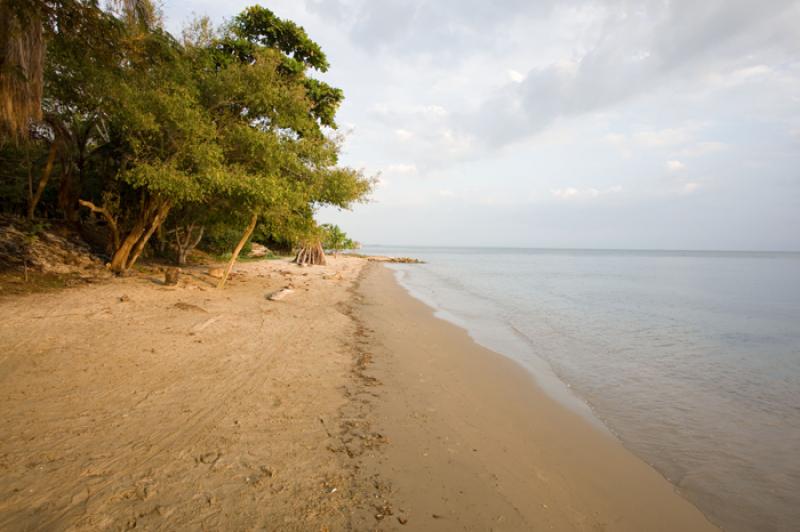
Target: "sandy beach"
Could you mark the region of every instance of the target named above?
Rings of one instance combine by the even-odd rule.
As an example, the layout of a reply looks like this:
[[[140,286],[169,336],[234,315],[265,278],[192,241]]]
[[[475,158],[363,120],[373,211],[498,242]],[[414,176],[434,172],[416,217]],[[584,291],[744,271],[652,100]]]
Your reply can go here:
[[[0,383],[0,530],[202,530],[715,530],[698,510],[674,491],[673,486],[613,438],[544,394],[515,363],[474,343],[464,331],[435,317],[430,309],[405,293],[385,266],[342,256],[325,267],[300,268],[282,260],[241,264],[226,290],[217,291],[203,269],[192,270],[175,290],[160,285],[155,275],[141,275],[68,290],[0,300]],[[288,286],[293,291],[280,301],[268,301],[267,296]]]

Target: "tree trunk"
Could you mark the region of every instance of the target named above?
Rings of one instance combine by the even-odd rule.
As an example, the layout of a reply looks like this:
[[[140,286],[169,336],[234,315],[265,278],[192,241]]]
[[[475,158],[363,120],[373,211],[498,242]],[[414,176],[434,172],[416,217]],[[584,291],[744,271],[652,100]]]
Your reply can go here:
[[[118,275],[123,274],[134,265],[150,237],[167,215],[171,206],[170,202],[163,200],[148,198],[142,208],[142,212],[131,230],[114,251],[110,266],[111,271]],[[83,205],[89,203],[81,201]]]
[[[299,265],[326,265],[325,255],[320,241],[310,242],[303,245],[298,252],[294,261]]]
[[[27,220],[30,221],[33,219],[35,208],[39,201],[45,189],[51,175],[57,151],[57,145],[55,141],[53,141],[50,146],[47,161],[42,175],[40,179],[35,192],[31,198],[28,207],[27,216]]]
[[[228,277],[242,249],[254,231],[257,222],[258,214],[253,212],[250,222],[245,231],[241,239],[234,250],[233,254],[218,284],[217,288],[223,288]]]
[[[131,252],[138,241],[144,233],[146,225],[146,221],[140,219],[135,225],[118,247],[114,251],[110,266],[111,271],[115,274],[120,275],[126,272],[126,265]]]
[[[157,208],[156,212],[151,221],[147,232],[137,241],[133,251],[133,253],[127,262],[125,269],[128,270],[135,264],[150,238],[155,231],[163,222],[166,218],[171,208],[171,203],[168,201],[163,201]]]
[[[195,229],[195,224],[189,224],[185,229],[183,239],[181,236],[181,227],[176,227],[175,232],[177,263],[180,266],[186,265],[188,253],[197,247],[202,238],[204,231],[204,226],[201,226],[196,234],[194,233]]]

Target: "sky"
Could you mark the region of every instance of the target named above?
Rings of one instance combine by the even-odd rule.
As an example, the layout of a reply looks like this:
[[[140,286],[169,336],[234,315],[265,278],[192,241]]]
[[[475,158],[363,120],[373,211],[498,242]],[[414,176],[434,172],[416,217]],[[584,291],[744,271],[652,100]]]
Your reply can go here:
[[[332,68],[318,77],[344,90],[346,99],[336,119],[345,138],[341,162],[379,177],[370,200],[347,211],[321,209],[317,220],[336,224],[363,244],[641,249],[800,250],[800,30],[800,0],[595,0],[275,0],[261,4],[303,26],[326,53]],[[166,28],[176,35],[196,15],[207,15],[219,23],[254,2],[162,0]]]

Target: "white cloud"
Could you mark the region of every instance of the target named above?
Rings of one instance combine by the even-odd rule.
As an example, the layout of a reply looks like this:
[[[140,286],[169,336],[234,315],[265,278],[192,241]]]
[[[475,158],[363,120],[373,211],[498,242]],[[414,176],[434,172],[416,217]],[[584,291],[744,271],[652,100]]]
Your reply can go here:
[[[453,197],[455,193],[451,190],[447,189],[443,189],[438,191],[439,196],[444,197]]]
[[[508,76],[511,80],[512,81],[518,83],[522,82],[525,78],[525,76],[519,72],[513,69],[509,69],[507,72]]]
[[[413,164],[392,164],[385,167],[385,172],[392,174],[414,174],[418,173],[417,165]]]
[[[682,190],[684,193],[689,194],[693,193],[700,187],[700,183],[694,182],[689,182],[684,184]]]
[[[601,190],[593,187],[581,188],[574,187],[556,188],[549,190],[554,197],[565,200],[586,198],[589,199],[610,194],[615,194],[620,192],[623,190],[622,186],[616,185],[609,188]]]
[[[669,128],[658,130],[642,131],[634,135],[634,141],[638,144],[647,147],[667,147],[684,144],[692,138],[693,132],[691,127],[679,127],[677,128]]]
[[[383,102],[373,105],[370,110],[374,114],[385,117],[400,116],[427,116],[442,117],[447,115],[447,110],[443,107],[439,105],[426,105],[416,104],[412,105],[406,104],[391,104]]]
[[[395,136],[401,141],[407,141],[413,138],[414,134],[410,131],[403,129],[396,129],[395,132]]]
[[[706,82],[711,90],[720,90],[733,88],[747,83],[761,80],[774,73],[773,69],[766,65],[761,64],[735,69],[728,72],[716,73],[708,74]]]
[[[680,172],[686,169],[686,167],[681,161],[675,160],[671,160],[667,162],[667,169],[671,172]]]
[[[712,141],[705,141],[703,142],[699,142],[685,148],[680,151],[681,156],[688,157],[698,157],[725,150],[728,146],[722,142]]]

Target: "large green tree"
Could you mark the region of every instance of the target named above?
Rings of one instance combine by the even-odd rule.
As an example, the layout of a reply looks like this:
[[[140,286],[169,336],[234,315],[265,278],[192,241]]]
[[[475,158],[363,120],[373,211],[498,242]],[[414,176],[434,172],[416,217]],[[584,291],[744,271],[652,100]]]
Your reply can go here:
[[[76,225],[97,227],[106,233],[111,270],[120,274],[130,269],[171,214],[179,249],[200,238],[197,229],[210,220],[246,228],[228,269],[257,225],[276,239],[298,241],[318,233],[313,216],[320,204],[347,208],[367,195],[373,183],[359,172],[339,165],[340,140],[335,136],[335,114],[343,98],[342,91],[314,77],[328,68],[327,57],[300,27],[256,5],[217,29],[207,20],[198,21],[179,43],[160,27],[158,13],[149,0],[120,0],[103,9],[94,0],[0,0],[0,14],[8,15],[1,23],[15,31],[3,36],[0,97],[26,103],[0,115],[0,125],[8,140],[25,126],[39,139],[26,149],[15,143],[0,143],[3,173],[0,186],[20,190],[27,185],[27,214],[57,212]],[[43,66],[37,70],[35,58],[22,57],[11,44],[36,38],[41,29]],[[41,99],[34,85],[42,85]]]
[[[224,155],[225,174],[229,177],[221,205],[238,213],[249,212],[250,216],[241,240],[234,251],[226,272],[230,271],[244,243],[252,234],[259,219],[274,222],[276,217],[298,221],[288,225],[305,226],[307,232],[314,227],[313,214],[316,207],[325,204],[346,208],[366,195],[373,184],[356,170],[338,166],[339,143],[327,130],[335,129],[335,113],[343,97],[341,91],[311,77],[310,71],[324,71],[328,68],[327,58],[301,27],[277,17],[265,8],[256,6],[247,9],[219,32],[215,38],[208,39],[208,31],[202,31],[194,49],[195,60],[203,74],[201,81],[204,103],[215,118]]]

